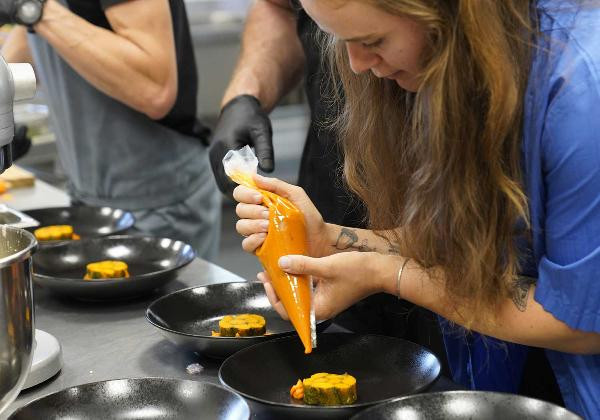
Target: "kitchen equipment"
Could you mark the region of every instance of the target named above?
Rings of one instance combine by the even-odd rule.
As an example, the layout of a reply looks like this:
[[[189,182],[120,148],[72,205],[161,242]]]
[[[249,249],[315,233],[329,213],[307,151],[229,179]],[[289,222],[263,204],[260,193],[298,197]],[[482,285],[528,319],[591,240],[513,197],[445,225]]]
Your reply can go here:
[[[40,224],[36,220],[21,212],[11,208],[3,204],[0,204],[0,225],[8,225],[20,228],[36,227]]]
[[[62,350],[59,342],[54,336],[42,330],[36,329],[34,337],[34,347],[32,361],[30,369],[23,387],[25,389],[38,385],[53,377],[62,369]]]
[[[42,419],[46,420],[73,419],[83,420],[128,419],[195,420],[199,419],[230,420],[249,420],[250,412],[247,403],[239,396],[215,384],[188,380],[157,378],[140,378],[138,379],[122,379],[91,383],[68,388],[36,400],[19,409],[10,416],[10,420]]]
[[[147,293],[164,285],[175,278],[177,270],[190,263],[196,256],[191,246],[182,242],[166,238],[158,238],[146,236],[133,236],[123,235],[70,241],[66,241],[40,248],[33,261],[34,279],[35,283],[55,293],[85,300],[111,300],[129,298]],[[130,278],[82,280],[88,263],[103,260],[122,260],[129,265]]]
[[[218,358],[224,358],[248,346],[288,335],[295,335],[294,329],[290,322],[283,320],[270,304],[261,283],[257,282],[234,282],[217,284],[180,290],[155,300],[146,310],[146,318],[154,326],[170,341],[186,349],[199,352],[207,356]],[[265,317],[268,335],[253,337],[212,337],[210,331],[218,331],[218,321],[226,314],[256,313]],[[318,332],[330,325],[330,321],[322,321],[317,324]]]
[[[15,63],[7,64],[3,57],[0,57],[0,174],[12,165],[12,143],[14,136],[14,127],[13,106],[14,102],[22,100],[31,99],[35,96],[36,88],[36,80],[32,65],[25,63]]]
[[[122,232],[132,227],[134,223],[134,216],[129,212],[124,210],[105,207],[73,206],[71,207],[64,207],[48,208],[29,210],[25,211],[26,214],[39,222],[40,226],[57,225],[69,225],[73,226],[75,232],[82,238],[107,236]],[[45,241],[39,245],[46,245]]]
[[[323,333],[318,336],[318,345],[310,355],[306,355],[298,337],[292,336],[269,341],[241,350],[225,360],[219,371],[219,378],[223,384],[247,399],[253,412],[262,417],[293,419],[309,418],[330,419],[346,419],[360,410],[405,395],[422,391],[436,379],[440,372],[440,361],[431,353],[421,346],[398,338],[375,335],[362,335],[339,333]],[[357,379],[358,400],[356,404],[344,406],[311,406],[290,398],[289,389],[299,379],[308,377],[317,372],[339,373],[349,373]]]
[[[11,226],[3,225],[0,229],[0,413],[14,400],[22,387],[31,364],[33,340],[33,305],[31,279],[31,257],[37,246],[37,242],[31,233]]]
[[[519,420],[523,419],[538,420],[582,420],[580,417],[561,407],[547,402],[527,397],[511,394],[477,391],[450,391],[408,396],[363,411],[352,417],[352,420],[398,420],[402,419],[419,420],[453,420],[486,419]]]

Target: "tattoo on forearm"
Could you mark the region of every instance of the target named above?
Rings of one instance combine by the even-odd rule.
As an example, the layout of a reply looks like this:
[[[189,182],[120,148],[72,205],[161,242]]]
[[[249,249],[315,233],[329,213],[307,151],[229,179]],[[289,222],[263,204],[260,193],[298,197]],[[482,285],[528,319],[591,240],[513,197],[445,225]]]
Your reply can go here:
[[[388,252],[389,254],[400,255],[400,245],[396,242],[394,242],[387,238],[385,238],[389,246],[388,248]]]
[[[531,286],[535,285],[538,279],[522,276],[518,276],[515,280],[513,284],[512,299],[515,305],[519,311],[524,312],[527,306],[528,297]]]
[[[355,248],[362,252],[371,252],[376,251],[376,248],[369,246],[367,239],[363,239],[359,244],[359,238],[357,233],[354,229],[342,228],[338,237],[336,241],[335,248],[339,250],[347,250],[353,248]]]

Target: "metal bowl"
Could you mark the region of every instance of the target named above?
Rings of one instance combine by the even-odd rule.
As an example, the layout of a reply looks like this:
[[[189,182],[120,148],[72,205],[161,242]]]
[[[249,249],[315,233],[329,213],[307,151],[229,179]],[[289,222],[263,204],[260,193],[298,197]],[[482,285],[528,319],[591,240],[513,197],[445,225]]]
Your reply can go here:
[[[319,335],[317,348],[310,354],[306,355],[298,337],[287,337],[258,344],[242,350],[225,360],[219,371],[219,378],[223,384],[247,399],[253,412],[268,418],[303,419],[308,418],[331,419],[346,419],[362,409],[405,395],[419,392],[435,381],[440,372],[440,364],[436,356],[421,346],[398,338],[376,335],[363,335],[339,333],[325,333]],[[319,372],[350,374],[356,378],[358,399],[354,405],[334,406],[311,406],[290,398],[289,389],[299,379],[308,377]]]
[[[31,257],[37,246],[37,242],[31,233],[21,229],[4,225],[0,229],[0,414],[15,399],[24,384],[31,365],[34,327],[31,273]]]
[[[580,417],[565,409],[551,403],[527,397],[511,394],[477,391],[449,391],[447,392],[433,393],[409,396],[365,410],[352,417],[352,420],[394,420],[398,419],[425,420],[453,420],[486,419],[519,420],[523,419],[538,420],[582,420]]]
[[[190,351],[196,351],[210,357],[224,358],[246,347],[269,340],[295,334],[292,324],[282,319],[269,303],[262,284],[258,282],[233,282],[183,289],[157,299],[147,309],[146,318],[154,326],[170,341]],[[218,322],[225,314],[255,313],[265,317],[268,335],[252,337],[212,337],[211,330],[218,330]],[[322,331],[330,325],[330,321],[319,321],[317,325],[317,331]]]
[[[239,396],[215,384],[188,380],[157,378],[142,378],[138,379],[122,379],[91,383],[68,388],[33,401],[13,413],[8,419],[15,420],[30,420],[34,419],[55,420],[63,419],[94,420],[106,419],[189,420],[202,418],[220,420],[248,420],[250,415],[248,404]]]
[[[166,238],[158,238],[146,236],[113,236],[104,238],[87,239],[76,241],[63,242],[41,248],[33,260],[34,282],[54,293],[86,300],[111,300],[129,298],[141,295],[163,286],[176,277],[176,271],[188,264],[194,259],[195,254],[191,246],[182,242]],[[130,278],[82,280],[88,263],[103,260],[122,260],[129,265]]]

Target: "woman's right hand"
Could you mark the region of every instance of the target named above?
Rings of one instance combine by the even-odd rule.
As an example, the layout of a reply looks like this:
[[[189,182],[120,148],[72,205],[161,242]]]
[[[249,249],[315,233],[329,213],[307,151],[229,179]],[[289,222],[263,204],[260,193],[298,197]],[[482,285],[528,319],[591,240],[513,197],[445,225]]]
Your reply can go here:
[[[321,215],[308,196],[301,187],[295,186],[275,178],[271,178],[255,175],[254,180],[258,187],[288,199],[303,213],[305,220],[309,254],[314,257],[318,257],[331,254],[328,238],[329,225],[325,223]],[[240,185],[233,192],[234,199],[239,202],[236,208],[236,213],[240,219],[236,224],[236,231],[246,238],[242,242],[243,249],[247,252],[254,253],[257,248],[261,246],[267,235],[269,213],[268,208],[262,204],[262,195],[256,190]]]

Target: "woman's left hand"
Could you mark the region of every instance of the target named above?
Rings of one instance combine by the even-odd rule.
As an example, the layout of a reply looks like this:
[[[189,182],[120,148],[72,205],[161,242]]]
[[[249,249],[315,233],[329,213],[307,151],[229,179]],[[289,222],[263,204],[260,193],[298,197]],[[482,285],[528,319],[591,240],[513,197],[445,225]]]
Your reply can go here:
[[[299,255],[290,255],[280,258],[279,265],[286,273],[301,275],[311,275],[316,285],[314,292],[314,304],[316,319],[330,319],[360,300],[372,294],[385,291],[384,283],[388,280],[381,275],[383,267],[390,265],[395,266],[399,264],[396,260],[401,258],[382,255],[374,252],[346,252],[325,257],[315,258]],[[264,283],[266,292],[270,302],[280,315],[287,320],[287,315],[273,288],[267,274],[263,272],[258,274],[258,279]]]

